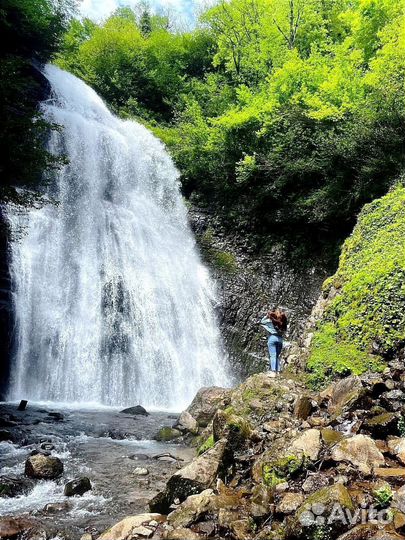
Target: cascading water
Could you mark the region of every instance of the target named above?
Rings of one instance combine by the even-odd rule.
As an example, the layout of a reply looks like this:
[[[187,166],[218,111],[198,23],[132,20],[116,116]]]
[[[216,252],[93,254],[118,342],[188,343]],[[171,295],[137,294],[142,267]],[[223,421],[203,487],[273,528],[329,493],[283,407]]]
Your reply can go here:
[[[9,398],[69,402],[93,402],[110,405],[143,404],[156,407],[179,408],[190,402],[199,387],[213,384],[226,385],[228,381],[226,364],[213,308],[214,294],[208,273],[200,261],[186,217],[186,211],[179,192],[178,173],[160,141],[137,122],[120,120],[110,113],[98,95],[78,78],[53,66],[46,66],[45,73],[52,86],[52,98],[42,105],[47,118],[63,127],[59,132],[53,132],[48,146],[54,154],[67,156],[69,163],[56,173],[47,193],[59,202],[32,210],[22,217],[10,210],[11,228],[24,230],[22,238],[12,244],[11,266],[16,322],[16,347]]]

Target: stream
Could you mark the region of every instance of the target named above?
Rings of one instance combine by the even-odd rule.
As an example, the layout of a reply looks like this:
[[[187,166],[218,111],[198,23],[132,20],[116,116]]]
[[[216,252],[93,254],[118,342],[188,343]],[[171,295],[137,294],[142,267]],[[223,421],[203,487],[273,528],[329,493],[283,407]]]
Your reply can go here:
[[[148,511],[147,501],[161,490],[170,476],[192,459],[196,451],[182,444],[156,442],[153,438],[161,427],[173,424],[176,415],[161,411],[151,412],[149,416],[134,416],[122,413],[116,407],[89,408],[46,404],[29,404],[26,411],[17,411],[17,403],[2,403],[0,407],[0,458],[1,462],[0,484],[11,481],[19,486],[17,492],[13,497],[0,496],[0,516],[15,516],[30,515],[39,520],[54,538],[77,540],[86,532],[96,536],[126,516]],[[64,465],[64,474],[55,481],[27,479],[24,474],[25,461],[32,451],[45,449],[61,459]],[[87,476],[92,484],[92,490],[82,496],[64,497],[64,484],[73,478]],[[135,471],[137,467],[147,468],[150,474],[138,475]],[[178,459],[167,457],[155,458],[162,454],[170,454]]]

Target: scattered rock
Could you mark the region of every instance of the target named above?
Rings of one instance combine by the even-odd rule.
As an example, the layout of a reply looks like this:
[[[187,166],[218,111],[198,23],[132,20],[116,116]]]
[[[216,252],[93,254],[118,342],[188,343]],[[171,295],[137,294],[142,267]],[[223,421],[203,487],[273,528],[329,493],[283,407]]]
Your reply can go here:
[[[149,474],[149,470],[146,468],[142,467],[138,467],[133,470],[133,474],[137,476],[145,476]]]
[[[262,518],[270,514],[274,501],[274,496],[273,492],[274,491],[262,484],[254,486],[252,491],[252,495],[250,501],[250,513],[253,517],[258,518]],[[288,483],[286,488],[288,490]]]
[[[144,538],[152,535],[157,526],[156,523],[161,523],[165,521],[165,517],[157,513],[148,513],[139,515],[127,517],[106,531],[98,537],[98,540],[132,540],[136,538],[136,534]]]
[[[225,406],[229,397],[231,390],[219,387],[204,387],[199,390],[189,407],[187,408],[187,412],[197,421],[199,426],[206,427],[212,419],[217,409]]]
[[[345,408],[352,406],[361,398],[364,393],[364,389],[360,379],[357,375],[339,380],[337,383],[334,383],[325,391],[321,393],[321,397],[329,397],[328,409],[333,413],[338,414]]]
[[[136,405],[138,406],[129,407],[122,410],[119,412],[122,413],[132,415],[139,415],[148,416],[149,414],[145,408],[140,405]]]
[[[298,418],[302,420],[306,420],[310,414],[313,408],[311,399],[309,396],[303,395],[304,396],[299,396],[296,401],[294,408],[294,415]]]
[[[367,540],[373,538],[375,533],[378,531],[378,525],[376,524],[366,523],[368,524],[364,524],[358,525],[351,529],[347,532],[340,536],[339,536],[337,540]]]
[[[388,448],[391,454],[393,454],[401,463],[405,465],[405,438],[404,438],[395,437],[388,440]]]
[[[368,430],[371,434],[373,438],[377,438],[384,439],[389,435],[397,435],[398,433],[397,422],[398,424],[398,418],[397,413],[387,412],[373,417],[365,422],[363,427]]]
[[[227,455],[226,440],[220,440],[209,450],[195,459],[172,476],[167,483],[165,492],[160,493],[150,501],[149,506],[152,511],[159,509],[162,513],[166,513],[173,501],[177,498],[182,502],[188,497],[201,492],[213,486],[216,481],[218,476],[221,477],[222,473],[225,468],[228,457]]]
[[[86,533],[81,536],[80,540],[92,540],[92,535],[90,533]]]
[[[182,528],[187,527],[200,518],[209,510],[213,493],[213,489],[207,489],[198,494],[189,496],[178,508],[168,515],[167,520],[168,524],[176,528]]]
[[[31,519],[24,517],[0,517],[0,540],[12,540],[16,539],[33,532],[37,529],[37,523]]]
[[[47,503],[42,511],[48,514],[56,514],[60,512],[65,511],[69,508],[69,504],[66,502],[62,502],[58,503]]]
[[[311,493],[329,485],[329,478],[322,474],[313,474],[308,476],[302,485],[302,490],[306,493]]]
[[[363,474],[370,474],[372,470],[385,464],[385,460],[383,455],[378,449],[374,441],[370,437],[363,435],[356,435],[350,438],[344,439],[337,444],[332,450],[332,458],[334,461],[341,462],[341,461],[350,463],[359,469]]]
[[[85,477],[74,479],[66,483],[64,489],[64,495],[68,497],[79,495],[80,496],[88,491],[92,490],[92,486],[89,478]]]
[[[51,456],[46,456],[42,454],[38,454],[29,457],[26,461],[25,466],[25,473],[28,477],[32,478],[45,479],[54,479],[62,475],[63,471],[63,464],[59,458]]]
[[[27,407],[28,401],[26,400],[21,400],[17,409],[19,411],[25,411],[26,407]]]
[[[304,496],[300,493],[286,493],[276,508],[276,512],[284,514],[291,514],[294,512],[300,507],[304,500]]]
[[[180,416],[174,427],[175,428],[182,432],[188,432],[194,434],[198,434],[199,425],[196,419],[187,411],[183,411]]]
[[[133,454],[127,457],[130,459],[136,461],[145,461],[149,459],[149,456],[145,454],[137,453],[138,454]]]
[[[27,478],[21,478],[7,477],[3,476],[5,477],[0,477],[0,497],[13,497],[24,494],[34,487],[34,482]]]
[[[348,490],[341,484],[335,484],[321,489],[309,496],[290,519],[287,520],[286,538],[293,540],[308,540],[308,533],[315,521],[315,517],[321,510],[321,515],[328,516],[336,503],[345,511],[345,509],[353,511],[353,504]],[[331,525],[331,538],[335,538],[339,533],[343,532],[342,527],[342,521],[336,520]]]
[[[309,429],[292,442],[291,447],[291,454],[299,454],[301,453],[308,457],[313,461],[315,461],[318,459],[321,448],[321,440],[320,431],[316,429]]]
[[[182,436],[182,432],[177,429],[167,426],[161,428],[155,437],[155,440],[165,442],[173,440]]]

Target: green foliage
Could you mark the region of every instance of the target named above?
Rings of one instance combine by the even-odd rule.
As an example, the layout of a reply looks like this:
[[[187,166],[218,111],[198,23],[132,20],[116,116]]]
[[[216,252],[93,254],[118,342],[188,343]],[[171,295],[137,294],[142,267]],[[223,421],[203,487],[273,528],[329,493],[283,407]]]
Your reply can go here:
[[[38,101],[43,98],[43,89],[46,83],[31,63],[47,61],[55,52],[65,31],[74,6],[70,0],[3,0],[0,10],[0,29],[3,41],[3,53],[0,63],[0,113],[2,120],[0,130],[0,137],[2,141],[2,149],[0,199],[4,201],[11,201],[18,204],[38,204],[38,197],[22,192],[17,192],[16,187],[35,187],[44,174],[63,163],[63,158],[56,158],[45,150],[44,143],[50,129],[57,128],[45,121],[38,107]]]
[[[266,485],[270,487],[274,487],[279,484],[289,479],[297,478],[307,467],[307,458],[303,455],[298,456],[290,455],[279,459],[271,463],[265,464],[263,466],[263,480]]]
[[[197,451],[197,455],[201,455],[202,454],[213,447],[215,443],[214,444],[214,440],[213,435],[210,435],[203,444],[199,447]]]
[[[200,239],[200,243],[203,255],[207,262],[208,262],[220,271],[230,274],[235,273],[238,268],[236,257],[232,253],[216,249],[213,244],[214,240],[214,230],[209,226]]]
[[[374,491],[373,494],[375,503],[377,507],[377,508],[382,509],[387,508],[390,504],[393,498],[393,492],[389,485],[386,486],[381,488]]]
[[[141,117],[168,145],[181,172],[184,195],[198,197],[199,204],[205,204],[220,213],[228,224],[292,239],[300,254],[309,241],[334,246],[352,229],[355,216],[364,203],[384,194],[404,167],[405,67],[404,7],[401,0],[221,0],[201,15],[201,24],[191,32],[172,31],[169,19],[150,15],[145,8],[137,15],[128,8],[121,9],[97,27],[88,21],[73,21],[57,63],[86,79],[120,115]]]
[[[365,206],[352,235],[344,244],[338,270],[325,284],[325,293],[333,287],[337,290],[337,294],[329,304],[314,336],[309,360],[307,366],[315,381],[322,381],[325,376],[334,374],[361,373],[368,369],[377,370],[383,366],[382,356],[389,355],[405,342],[405,315],[403,298],[405,297],[405,248],[403,239],[405,235],[405,187],[399,185],[385,196]]]

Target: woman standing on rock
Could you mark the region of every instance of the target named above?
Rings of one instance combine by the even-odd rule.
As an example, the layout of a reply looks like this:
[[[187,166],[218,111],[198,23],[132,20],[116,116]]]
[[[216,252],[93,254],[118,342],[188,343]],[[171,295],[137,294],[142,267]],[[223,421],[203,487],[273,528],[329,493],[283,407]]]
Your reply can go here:
[[[283,334],[287,328],[287,317],[283,310],[277,308],[272,311],[269,311],[262,319],[260,323],[266,330],[269,334],[268,341],[268,347],[270,359],[270,374],[273,378],[281,371],[280,366],[280,356],[283,344]]]

